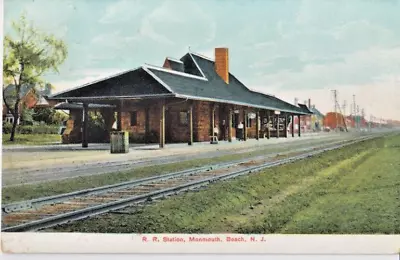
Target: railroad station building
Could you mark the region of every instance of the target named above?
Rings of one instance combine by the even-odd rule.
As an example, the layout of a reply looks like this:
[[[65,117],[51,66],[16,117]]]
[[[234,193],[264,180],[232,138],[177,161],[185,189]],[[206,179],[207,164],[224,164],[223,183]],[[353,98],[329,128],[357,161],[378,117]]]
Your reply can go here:
[[[189,52],[179,59],[166,58],[162,67],[147,64],[128,71],[47,97],[48,101],[60,109],[70,110],[70,119],[63,137],[64,143],[73,143],[82,142],[82,147],[87,147],[89,142],[88,123],[88,110],[94,110],[99,111],[104,119],[107,130],[104,134],[104,139],[108,139],[115,123],[118,131],[129,131],[131,142],[159,143],[160,147],[164,147],[165,143],[187,142],[190,146],[193,142],[210,141],[217,128],[217,139],[231,141],[236,138],[236,129],[241,121],[244,126],[243,131],[243,139],[252,138],[288,137],[288,126],[295,116],[306,116],[313,113],[304,106],[296,106],[272,96],[250,90],[242,82],[229,72],[229,54],[227,48],[216,48],[214,60],[195,53]]]
[[[292,130],[291,124],[295,124],[293,128],[295,133],[299,132],[298,131],[298,126],[300,122],[300,127],[300,128],[302,132],[318,132],[323,130],[324,128],[324,116],[316,107],[316,106],[311,104],[311,99],[308,99],[308,102],[305,101],[304,104],[299,104],[301,105],[299,106],[305,106],[303,105],[307,103],[308,103],[307,108],[309,110],[314,114],[302,116],[300,117],[300,121],[299,123],[298,121],[298,117],[295,117],[293,122],[289,122],[289,134],[290,132],[291,134]],[[295,104],[297,104],[296,101]]]

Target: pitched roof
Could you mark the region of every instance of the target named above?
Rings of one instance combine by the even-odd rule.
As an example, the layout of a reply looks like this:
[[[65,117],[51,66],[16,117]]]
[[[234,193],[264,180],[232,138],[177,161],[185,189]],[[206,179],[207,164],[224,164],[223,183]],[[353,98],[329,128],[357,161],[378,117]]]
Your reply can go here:
[[[309,110],[307,106],[304,104],[302,104],[298,103],[298,105],[303,112],[309,114],[313,114],[313,112]]]
[[[168,71],[157,68],[150,68],[148,69],[169,86],[174,93],[178,93],[180,97],[192,99],[198,99],[229,103],[270,109],[296,113],[305,113],[304,111],[275,97],[265,94],[253,91],[249,89],[234,76],[230,72],[229,77],[229,84],[222,80],[215,71],[214,66],[214,62],[199,55],[193,53],[189,53],[184,56],[181,59],[188,68],[185,72],[189,73],[195,71],[198,76],[194,77],[182,76],[178,74],[173,74]],[[202,74],[206,77],[203,78],[198,75]]]
[[[51,86],[50,84],[46,84],[44,88],[42,89],[35,87],[35,85],[31,84],[22,84],[21,87],[20,92],[20,96],[23,97],[27,95],[31,90],[34,90],[36,94],[37,94],[39,98],[46,95],[50,95],[51,91]],[[15,99],[16,87],[14,84],[10,84],[6,86],[4,90],[4,94],[5,98],[6,98]]]
[[[7,85],[4,90],[4,97],[7,98],[15,98],[16,88],[17,87],[13,84],[9,84],[11,85]],[[21,87],[20,92],[20,96],[23,97],[29,93],[33,88],[33,87],[34,86],[30,85],[23,84]]]
[[[125,71],[116,75],[81,86],[50,96],[48,99],[59,99],[63,100],[68,99],[75,100],[92,98],[90,99],[99,99],[131,97],[137,96],[146,97],[156,96],[171,93],[168,89],[155,79],[151,74],[147,72],[145,67],[141,67],[137,69]]]
[[[311,107],[309,110],[314,114],[320,117],[324,117],[324,116],[319,110],[315,108],[315,106]]]
[[[84,99],[112,99],[128,97],[132,98],[139,97],[156,97],[171,96],[181,98],[219,102],[246,106],[299,114],[309,114],[313,112],[298,107],[272,96],[254,91],[249,89],[233,75],[229,72],[229,82],[228,84],[216,73],[214,61],[201,55],[189,52],[183,56],[180,60],[184,65],[184,71],[177,71],[149,65],[145,65],[137,69],[124,72],[111,77],[64,92],[49,97],[49,99],[68,99],[80,101]],[[167,58],[170,62],[174,59]],[[176,60],[174,63],[179,64]]]
[[[166,58],[172,70],[176,71],[180,71],[183,72],[184,70],[184,63],[182,61],[168,57]]]

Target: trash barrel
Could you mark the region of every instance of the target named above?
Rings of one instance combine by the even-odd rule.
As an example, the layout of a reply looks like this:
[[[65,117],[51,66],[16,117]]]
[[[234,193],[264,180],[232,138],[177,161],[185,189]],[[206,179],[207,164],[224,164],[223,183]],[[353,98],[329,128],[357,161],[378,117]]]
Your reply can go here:
[[[128,153],[129,151],[129,132],[123,131],[114,131],[112,132],[111,133],[110,139],[111,149],[111,153]]]

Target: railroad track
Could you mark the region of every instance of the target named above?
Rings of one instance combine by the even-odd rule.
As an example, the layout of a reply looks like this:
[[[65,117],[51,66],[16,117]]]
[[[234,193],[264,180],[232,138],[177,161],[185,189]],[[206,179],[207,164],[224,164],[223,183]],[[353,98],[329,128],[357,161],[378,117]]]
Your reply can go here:
[[[362,141],[374,138],[380,135],[368,135],[352,140],[335,142],[316,147],[310,147],[293,151],[289,155],[289,157],[281,159],[273,156],[258,156],[253,158],[193,169],[142,179],[111,185],[43,198],[10,204],[3,206],[2,227],[2,232],[14,232],[35,231],[43,229],[120,209],[136,204],[172,195],[182,191],[200,188],[213,182],[233,178],[238,176],[255,172],[268,168],[292,162]]]

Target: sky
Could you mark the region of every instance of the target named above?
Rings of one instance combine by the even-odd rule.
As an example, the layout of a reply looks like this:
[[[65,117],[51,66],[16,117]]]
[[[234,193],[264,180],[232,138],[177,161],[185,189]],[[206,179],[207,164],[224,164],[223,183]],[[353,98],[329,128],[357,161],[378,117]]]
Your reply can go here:
[[[180,58],[190,50],[214,59],[214,47],[229,47],[230,72],[251,89],[270,94],[292,103],[296,97],[301,103],[309,99],[323,113],[335,110],[332,90],[337,90],[340,107],[347,102],[344,112],[349,115],[354,94],[358,105],[365,110],[366,118],[374,117],[400,120],[400,0],[287,0],[86,0],[4,0],[4,33],[10,33],[12,20],[17,20],[24,10],[29,20],[40,30],[56,35],[67,43],[69,54],[58,74],[52,73],[44,77],[56,87],[54,93],[123,71],[139,67],[145,63],[161,66],[166,56]]]

